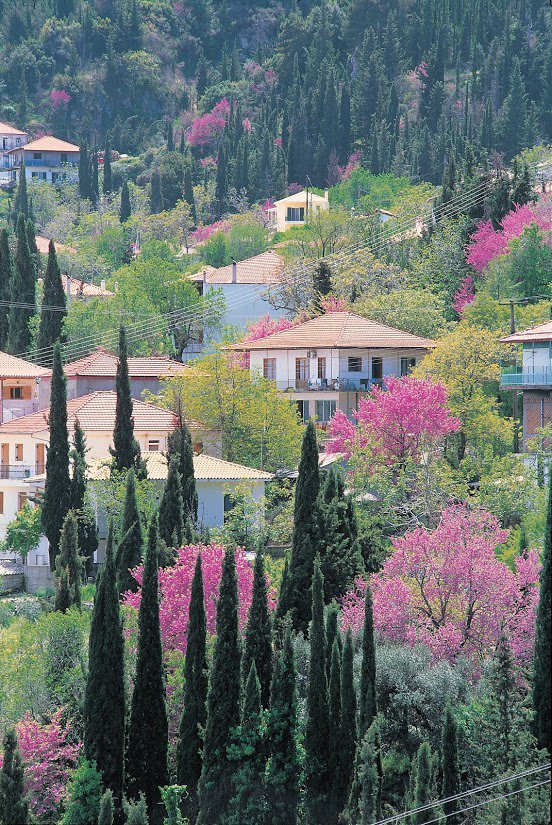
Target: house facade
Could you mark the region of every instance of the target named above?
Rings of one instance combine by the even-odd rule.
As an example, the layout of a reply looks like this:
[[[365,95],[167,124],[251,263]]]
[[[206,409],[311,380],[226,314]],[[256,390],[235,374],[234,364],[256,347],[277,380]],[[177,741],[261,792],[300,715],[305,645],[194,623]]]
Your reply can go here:
[[[326,210],[330,208],[328,193],[326,189],[323,197],[311,191],[306,189],[277,201],[268,211],[268,216],[278,232],[283,232],[291,228],[304,225],[313,213],[322,210]]]
[[[0,424],[10,421],[37,411],[40,409],[40,399],[41,381],[50,379],[50,370],[36,365],[24,360],[0,351],[0,396],[1,400],[0,415]]]
[[[233,345],[233,349],[249,352],[251,371],[275,382],[277,387],[296,400],[301,419],[305,422],[313,417],[321,424],[326,424],[339,408],[350,417],[357,408],[359,399],[375,386],[384,386],[386,377],[407,375],[435,345],[433,341],[366,319],[351,312],[335,312],[322,315],[291,328],[251,342]]]
[[[522,393],[522,448],[524,452],[528,450],[528,441],[536,435],[538,431],[552,422],[552,320],[536,326],[504,337],[500,342],[508,344],[516,344],[521,346],[521,360],[512,368],[508,368],[501,374],[500,388]]]
[[[12,159],[10,153],[14,150],[18,149],[23,146],[28,142],[28,134],[6,123],[0,122],[0,160],[1,174],[0,178],[9,181],[11,177],[10,172]]]
[[[22,164],[25,164],[25,175],[28,180],[34,179],[54,183],[63,180],[73,182],[78,180],[78,168],[80,152],[79,146],[67,142],[51,136],[45,136],[14,149],[8,152],[9,160],[9,167],[14,181],[18,180]]]

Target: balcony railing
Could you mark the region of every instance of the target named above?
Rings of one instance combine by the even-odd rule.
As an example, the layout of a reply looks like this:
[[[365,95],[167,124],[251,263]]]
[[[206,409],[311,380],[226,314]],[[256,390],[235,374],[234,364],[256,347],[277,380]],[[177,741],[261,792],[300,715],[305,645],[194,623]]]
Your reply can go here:
[[[502,387],[506,387],[521,386],[521,387],[552,386],[552,368],[543,367],[541,368],[530,369],[516,368],[512,371],[502,373],[500,383]]]
[[[369,392],[374,386],[383,386],[383,379],[360,378],[356,379],[329,379],[291,379],[287,381],[275,381],[277,388],[283,391],[296,392],[306,392],[310,391],[317,392],[325,391],[338,392],[354,391],[357,392]]]
[[[55,159],[42,158],[44,159],[25,159],[25,167],[34,167],[61,168],[61,167],[68,168],[73,168],[79,165],[75,162],[63,161]]]
[[[35,475],[39,475],[45,472],[45,463],[39,463],[31,465],[19,464],[14,465],[0,464],[0,479],[17,480],[23,480],[31,477]]]

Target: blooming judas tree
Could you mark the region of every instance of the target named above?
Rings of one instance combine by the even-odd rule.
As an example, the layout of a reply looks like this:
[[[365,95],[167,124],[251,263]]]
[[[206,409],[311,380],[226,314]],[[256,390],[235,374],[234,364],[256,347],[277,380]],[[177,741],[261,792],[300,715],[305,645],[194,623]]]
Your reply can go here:
[[[538,594],[539,560],[534,549],[516,560],[516,569],[512,570],[495,556],[495,547],[506,539],[507,531],[500,529],[496,517],[482,510],[470,510],[464,504],[445,508],[435,531],[420,527],[392,540],[394,552],[381,571],[371,579],[375,626],[384,639],[394,642],[427,646],[437,659],[453,660],[461,656],[469,659],[478,667],[494,650],[503,629],[508,633],[513,652],[520,666],[528,666],[531,660]],[[365,582],[360,579],[342,601],[342,623],[358,632],[363,624]]]
[[[192,123],[188,135],[188,143],[193,146],[198,146],[202,149],[215,142],[216,138],[225,128],[229,120],[231,108],[228,99],[224,98],[215,105],[211,111],[203,115],[196,117]]]
[[[501,224],[501,230],[495,230],[490,220],[480,222],[472,237],[472,241],[467,251],[467,262],[479,273],[486,269],[492,260],[498,256],[507,253],[509,241],[520,236],[525,228],[533,223],[542,229],[547,229],[546,213],[543,207],[538,208],[527,205],[517,206],[506,215]]]
[[[474,290],[474,284],[473,279],[469,274],[462,282],[459,289],[454,297],[453,307],[456,313],[460,316],[462,316],[464,310],[467,305],[473,302],[475,297]]]

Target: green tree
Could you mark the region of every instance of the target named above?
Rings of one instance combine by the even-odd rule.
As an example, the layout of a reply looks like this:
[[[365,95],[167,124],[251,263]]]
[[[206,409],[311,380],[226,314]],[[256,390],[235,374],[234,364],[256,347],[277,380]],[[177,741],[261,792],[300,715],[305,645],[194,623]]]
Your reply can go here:
[[[19,215],[22,214],[26,221],[30,216],[27,183],[25,163],[22,162],[19,170],[18,183],[14,203],[14,210],[13,212],[14,222],[15,227],[18,221]]]
[[[294,514],[294,523],[291,552],[282,582],[276,616],[281,619],[290,612],[294,629],[306,632],[311,615],[312,604],[309,600],[314,564],[314,559],[319,543],[319,510],[317,505],[320,483],[316,435],[313,422],[309,420],[304,434],[295,493]]]
[[[184,179],[184,199],[189,204],[194,224],[197,223],[197,215],[194,196],[191,173],[189,165],[186,168]]]
[[[180,721],[177,754],[177,781],[188,789],[188,797],[185,803],[185,811],[193,822],[197,813],[197,787],[201,775],[202,763],[201,753],[207,713],[206,705],[208,681],[208,668],[206,654],[206,622],[201,557],[198,553],[191,590],[184,676],[185,676],[183,707]]]
[[[232,739],[232,731],[240,721],[240,682],[241,648],[238,621],[238,606],[237,583],[234,551],[227,550],[224,557],[217,609],[216,633],[207,703],[207,721],[205,731],[202,772],[199,787],[199,808],[198,825],[218,825],[224,823],[231,795],[231,780],[234,768],[227,751]]]
[[[54,605],[55,610],[65,614],[69,608],[70,608],[73,602],[74,593],[69,585],[69,576],[67,568],[62,568],[58,575],[58,583]]]
[[[142,562],[142,553],[144,541],[141,520],[136,491],[136,479],[134,470],[130,469],[126,476],[125,495],[121,533],[122,537],[117,550],[116,561],[118,590],[121,595],[128,590],[137,591],[138,584],[130,572]]]
[[[97,825],[113,825],[114,819],[113,795],[111,790],[107,789],[101,797]]]
[[[366,587],[364,620],[362,646],[362,658],[359,691],[359,731],[361,738],[373,722],[377,713],[376,682],[376,662],[372,597],[370,587],[367,582]]]
[[[7,228],[0,229],[0,338],[0,351],[5,351],[8,343],[9,322],[10,312],[9,304],[11,296],[11,285],[14,275],[14,269]]]
[[[460,790],[460,780],[457,725],[451,708],[447,704],[443,725],[441,746],[442,795],[444,799],[455,796]],[[462,820],[453,813],[459,806],[455,801],[444,804],[444,812],[450,825],[457,825]]]
[[[323,488],[320,495],[321,526],[321,534],[324,538],[324,550],[321,561],[321,566],[324,577],[325,599],[326,603],[343,596],[352,585],[356,577],[363,572],[363,563],[357,538],[358,530],[351,498],[346,496],[343,479],[333,467],[327,471]]]
[[[50,240],[49,244],[48,261],[44,279],[44,290],[37,341],[37,348],[45,357],[45,362],[51,367],[52,361],[52,348],[56,341],[65,342],[63,330],[66,313],[66,298],[62,282],[60,269],[58,265],[54,241]]]
[[[335,638],[332,647],[330,674],[328,686],[329,729],[330,739],[329,768],[331,787],[329,798],[330,816],[335,823],[342,809],[340,805],[341,800],[338,791],[338,776],[341,754],[340,750],[341,738],[341,653],[337,638]]]
[[[157,521],[154,516],[150,525],[144,566],[138,622],[138,644],[135,683],[132,696],[127,749],[127,786],[130,797],[136,799],[140,791],[144,792],[152,825],[161,822],[161,800],[160,787],[168,784],[168,723],[165,696],[165,686],[159,615],[158,560],[159,553]]]
[[[110,135],[109,131],[106,135],[104,154],[103,171],[103,195],[111,194],[113,185],[112,177],[111,156],[111,144]]]
[[[242,662],[242,678],[245,683],[253,662],[255,663],[256,671],[260,683],[262,707],[267,708],[269,704],[273,665],[272,632],[270,616],[268,606],[268,587],[265,569],[263,548],[259,544],[255,560],[252,599],[246,628]]]
[[[64,814],[59,825],[90,825],[97,822],[100,808],[101,799],[103,792],[101,776],[93,762],[83,760],[74,772],[68,786],[68,803]]]
[[[15,264],[14,275],[11,283],[10,298],[11,304],[9,318],[8,351],[13,354],[20,354],[29,349],[31,341],[31,334],[29,322],[36,312],[36,270],[29,244],[25,219],[21,212],[17,221]]]
[[[168,548],[168,558],[175,558],[171,548],[180,546],[182,542],[184,529],[182,507],[182,493],[179,469],[179,461],[177,456],[170,457],[167,479],[159,507],[159,536]]]
[[[190,519],[193,524],[197,522],[198,499],[196,488],[193,458],[193,451],[190,433],[183,415],[180,410],[179,415],[179,425],[169,437],[169,456],[178,455],[178,467],[180,475],[182,503],[182,512],[184,520]]]
[[[56,562],[56,570],[59,578],[62,570],[67,571],[67,583],[70,595],[70,604],[80,610],[82,605],[81,600],[81,590],[83,567],[83,563],[78,545],[78,537],[77,520],[74,511],[69,510],[66,516],[62,527],[58,554]]]
[[[155,167],[152,172],[150,184],[150,211],[152,215],[157,214],[164,211],[161,176],[158,167]]]
[[[123,182],[121,191],[120,206],[119,217],[120,223],[124,224],[131,216],[132,212],[129,189],[126,178]]]
[[[552,472],[549,472],[549,482],[544,547],[540,577],[540,593],[536,624],[532,687],[533,708],[535,712],[534,725],[534,732],[540,747],[552,752],[551,731],[551,657],[550,650],[551,628],[551,604],[550,557],[552,542]]]
[[[430,746],[428,742],[423,742],[418,751],[416,762],[416,775],[414,797],[414,807],[419,808],[428,805],[432,799],[432,763]],[[413,825],[421,825],[435,818],[436,814],[436,808],[429,807],[424,810],[412,816]]]
[[[95,596],[90,630],[88,668],[83,714],[84,726],[84,746],[86,758],[95,763],[102,776],[104,786],[111,791],[119,811],[123,792],[125,721],[124,639],[116,579],[113,542],[113,523],[110,521],[105,554],[105,563],[100,574]]]
[[[356,694],[353,669],[354,657],[352,634],[349,627],[345,634],[342,657],[341,678],[341,711],[338,748],[339,756],[336,768],[335,786],[336,806],[340,812],[345,808],[353,775],[357,729],[356,712]]]
[[[24,771],[15,731],[11,729],[5,733],[3,741],[3,760],[0,772],[0,822],[4,825],[27,825],[29,818],[28,806],[24,786]]]
[[[116,391],[117,397],[115,423],[113,438],[114,445],[110,450],[113,460],[113,469],[121,473],[133,467],[138,479],[145,478],[146,474],[145,466],[142,460],[140,448],[134,437],[134,422],[132,414],[133,406],[129,379],[127,345],[125,328],[121,326],[119,332],[119,357],[116,376]]]
[[[94,554],[98,547],[98,535],[95,517],[87,499],[87,483],[86,478],[87,468],[86,455],[87,449],[85,435],[76,417],[74,423],[73,448],[71,452],[73,467],[71,479],[70,502],[71,509],[76,513],[78,528],[78,543],[79,549],[88,571]]]
[[[339,631],[339,605],[335,602],[331,602],[327,610],[326,621],[326,673],[329,686],[332,661],[332,654],[334,641],[337,641],[340,655],[341,655],[342,645],[341,635]]]
[[[314,560],[314,572],[312,582],[312,620],[310,628],[310,656],[307,701],[307,719],[305,731],[305,802],[306,822],[318,825],[332,821],[328,803],[329,788],[331,783],[330,768],[330,724],[326,667],[323,585],[323,578],[320,567],[320,561],[318,557]]]
[[[78,177],[79,187],[79,194],[82,199],[92,200],[92,185],[90,173],[91,169],[90,158],[87,140],[83,139],[80,144],[79,159],[79,173]]]
[[[314,282],[314,289],[316,293],[322,296],[326,296],[330,293],[332,288],[331,274],[331,267],[323,258],[316,266],[314,270],[313,280]]]
[[[49,444],[46,461],[46,478],[42,510],[42,524],[49,543],[51,568],[55,571],[62,526],[70,507],[69,440],[67,422],[67,409],[66,380],[62,364],[60,344],[54,344],[49,423]]]
[[[146,802],[143,793],[140,793],[138,800],[135,802],[125,802],[126,825],[149,825],[149,821]]]

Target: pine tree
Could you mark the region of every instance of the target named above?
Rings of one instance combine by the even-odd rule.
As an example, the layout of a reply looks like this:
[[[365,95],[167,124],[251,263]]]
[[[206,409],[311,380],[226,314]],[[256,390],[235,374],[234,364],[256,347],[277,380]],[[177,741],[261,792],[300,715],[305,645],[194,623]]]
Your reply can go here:
[[[195,524],[197,520],[198,500],[195,482],[192,442],[188,427],[182,414],[179,414],[179,425],[169,437],[169,457],[178,454],[182,499],[182,510],[184,521],[188,518]]]
[[[164,207],[163,203],[162,184],[161,174],[158,167],[154,167],[151,177],[150,184],[150,210],[151,214],[157,214],[163,211]]]
[[[56,562],[56,570],[59,577],[62,570],[67,571],[67,585],[69,589],[71,606],[75,606],[80,610],[82,606],[81,597],[81,591],[83,564],[78,545],[77,519],[73,511],[69,510],[63,523],[60,540],[59,551]]]
[[[123,472],[133,467],[139,480],[145,478],[146,472],[141,456],[140,448],[134,437],[134,421],[132,416],[133,404],[131,394],[128,366],[127,344],[125,328],[121,325],[119,333],[119,357],[116,376],[116,395],[117,393],[115,424],[113,435],[114,447],[109,449],[113,457],[113,469],[118,472]]]
[[[222,825],[225,821],[231,794],[231,779],[234,766],[228,757],[227,750],[232,740],[232,731],[240,721],[240,679],[241,649],[238,622],[238,605],[237,582],[234,551],[227,550],[224,557],[217,609],[216,633],[207,703],[207,721],[205,731],[202,772],[199,787],[199,808],[198,825]]]
[[[113,542],[113,523],[110,521],[106,545],[105,563],[101,571],[96,591],[90,631],[88,669],[83,713],[84,727],[84,747],[86,758],[95,763],[102,776],[104,785],[112,794],[119,810],[123,792],[125,721],[124,638],[117,586]]]
[[[71,478],[70,503],[71,508],[76,514],[78,526],[78,545],[88,571],[94,553],[98,547],[98,537],[95,518],[86,498],[87,488],[86,475],[87,469],[86,454],[87,450],[85,435],[76,417],[74,423],[73,448],[71,454],[73,465],[73,470]]]
[[[39,351],[45,350],[48,366],[52,364],[51,349],[56,341],[64,342],[66,340],[63,332],[64,322],[66,315],[66,298],[62,282],[61,273],[58,265],[54,241],[50,240],[49,244],[48,261],[44,279],[43,299],[37,341],[37,347]]]
[[[123,182],[121,192],[119,217],[120,223],[125,223],[131,216],[132,212],[129,189],[126,178]]]
[[[309,421],[305,430],[295,492],[294,515],[294,525],[291,552],[286,572],[283,578],[277,610],[277,617],[282,619],[289,611],[294,629],[306,632],[311,615],[310,591],[316,551],[319,545],[319,511],[317,503],[320,484],[316,435],[313,422]]]
[[[14,201],[14,209],[13,213],[14,225],[16,229],[18,220],[20,214],[22,214],[26,221],[30,218],[26,171],[24,162],[22,162],[19,170],[18,183],[17,189]]]
[[[29,818],[28,804],[25,795],[23,766],[15,732],[12,728],[5,733],[3,741],[3,760],[0,772],[0,822],[4,825],[27,825]]]
[[[11,285],[14,275],[13,261],[9,241],[9,237],[6,227],[0,230],[0,338],[0,351],[5,351],[8,343],[9,321],[10,312],[9,307]]]
[[[345,635],[342,657],[341,680],[341,712],[339,736],[339,755],[334,783],[337,809],[342,812],[346,805],[353,775],[357,729],[356,720],[356,695],[353,670],[354,654],[351,629],[348,628]]]
[[[431,750],[428,742],[423,742],[418,751],[416,763],[416,775],[414,799],[414,807],[419,808],[427,805],[431,802],[432,794]],[[423,811],[413,815],[413,825],[421,825],[434,819],[437,812],[433,807],[428,807]]]
[[[259,546],[256,554],[252,598],[245,635],[242,663],[242,678],[244,683],[254,661],[261,688],[261,701],[264,708],[268,708],[273,666],[272,633],[270,617],[268,606],[268,588],[265,570],[263,548]]]
[[[114,819],[113,795],[111,790],[107,789],[102,796],[100,802],[100,806],[97,825],[113,825]]]
[[[335,638],[332,647],[330,674],[328,685],[329,731],[329,743],[330,747],[329,760],[329,769],[331,785],[331,791],[329,801],[330,815],[331,821],[336,822],[341,811],[338,789],[338,775],[340,759],[341,713],[341,655],[337,638]]]
[[[451,708],[447,705],[445,712],[442,734],[441,751],[442,795],[444,799],[454,796],[459,793],[460,789],[457,726]],[[444,804],[444,812],[450,825],[459,825],[461,818],[454,815],[454,811],[459,807],[455,801]]]
[[[121,532],[122,538],[119,544],[116,555],[117,583],[119,593],[123,594],[129,590],[136,591],[139,586],[130,571],[142,563],[142,552],[144,541],[136,491],[136,479],[133,468],[127,473],[125,492],[125,497]]]
[[[46,478],[42,510],[42,525],[49,542],[50,562],[51,568],[55,571],[62,526],[70,507],[69,442],[67,422],[67,409],[66,380],[62,365],[60,344],[56,342],[54,346],[49,423],[49,445],[46,461]]]
[[[158,580],[158,536],[157,521],[154,516],[150,525],[144,566],[138,622],[138,645],[135,682],[132,697],[128,737],[127,758],[127,785],[130,798],[137,798],[139,791],[144,792],[152,825],[161,821],[161,803],[160,787],[168,784],[168,724],[165,700],[164,670],[159,617]]]
[[[372,597],[370,587],[366,582],[365,607],[362,648],[362,659],[359,692],[359,733],[361,738],[375,719],[377,712],[376,685],[376,665]]]
[[[184,529],[182,507],[182,494],[180,478],[178,467],[178,458],[174,455],[169,461],[167,480],[159,507],[159,536],[170,551],[175,547],[181,547]],[[174,556],[173,552],[169,552],[169,556]]]
[[[36,270],[28,240],[27,227],[24,215],[20,213],[17,222],[17,237],[14,276],[11,283],[10,298],[12,303],[9,316],[8,351],[12,354],[19,354],[28,350],[31,342],[31,335],[29,323],[36,311]],[[22,303],[28,306],[15,306]]]
[[[106,135],[104,154],[103,171],[103,194],[106,195],[111,193],[113,184],[112,179],[111,154],[111,148],[110,135],[109,131]]]
[[[208,680],[208,668],[206,654],[206,621],[201,560],[202,555],[198,554],[191,589],[184,677],[185,681],[182,715],[180,721],[177,754],[177,780],[180,785],[185,785],[188,792],[188,798],[185,803],[185,812],[193,822],[197,813],[197,787],[201,774],[202,762],[201,753],[207,712],[206,707]]]
[[[312,620],[310,628],[310,655],[307,703],[307,719],[305,733],[305,802],[306,822],[313,825],[320,825],[332,821],[328,806],[328,793],[331,781],[330,772],[330,726],[326,669],[323,580],[318,556],[314,563],[314,572],[312,584]]]
[[[552,471],[549,471],[547,513],[540,579],[540,595],[537,611],[533,671],[532,697],[535,714],[534,723],[534,732],[540,747],[552,752],[551,729],[551,655],[550,650],[551,628],[551,578],[550,558],[552,542]]]

